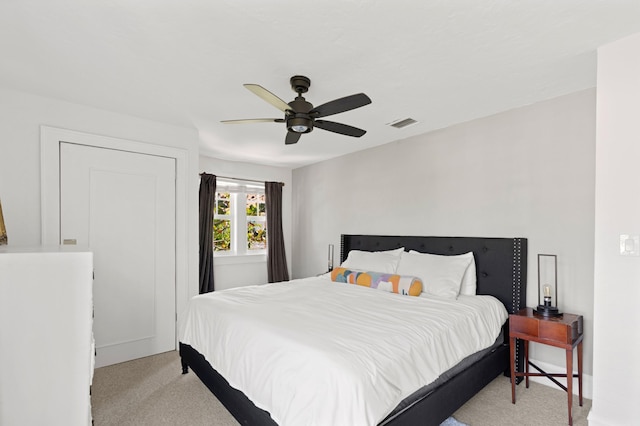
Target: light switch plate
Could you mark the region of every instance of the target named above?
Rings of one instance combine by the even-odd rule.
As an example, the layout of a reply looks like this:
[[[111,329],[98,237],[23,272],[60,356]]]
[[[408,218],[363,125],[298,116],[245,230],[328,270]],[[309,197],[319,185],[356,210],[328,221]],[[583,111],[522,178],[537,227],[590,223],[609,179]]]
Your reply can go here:
[[[620,255],[627,256],[640,256],[640,235],[620,235]]]

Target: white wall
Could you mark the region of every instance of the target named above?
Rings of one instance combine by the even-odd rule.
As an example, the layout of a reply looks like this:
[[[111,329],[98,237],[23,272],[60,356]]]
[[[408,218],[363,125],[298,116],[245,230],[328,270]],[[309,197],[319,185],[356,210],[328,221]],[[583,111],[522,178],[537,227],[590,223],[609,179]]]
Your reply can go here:
[[[0,88],[0,167],[0,194],[9,242],[13,246],[32,246],[41,244],[40,126],[44,125],[95,134],[184,149],[187,153],[187,167],[190,178],[187,200],[187,241],[182,243],[187,245],[188,261],[188,281],[189,293],[197,295],[198,283],[198,148],[198,136],[197,131],[70,103]]]
[[[591,89],[352,154],[294,170],[293,206],[294,216],[293,277],[309,276],[325,271],[328,243],[338,246],[341,233],[368,233],[416,235],[508,237],[525,237],[529,239],[528,307],[537,305],[537,253],[558,254],[559,304],[562,311],[585,315],[584,372],[589,375],[592,369],[593,321],[593,287],[595,131],[595,90]],[[565,369],[565,356],[563,350],[532,344],[531,358]],[[588,377],[585,384],[585,396],[590,394]]]
[[[638,114],[640,106],[640,33],[598,49],[598,62],[596,170],[594,305],[595,326],[594,377],[594,398],[589,420],[589,425],[627,425],[638,424],[637,403],[640,399],[640,368],[638,361],[640,350],[638,335],[640,316],[637,303],[640,298],[640,257],[624,257],[619,254],[619,235],[624,234],[640,235],[640,131]]]
[[[291,275],[292,255],[291,203],[292,185],[292,169],[251,164],[247,163],[228,161],[204,155],[200,155],[200,171],[221,176],[262,181],[275,181],[284,183],[282,195],[282,217],[287,265]],[[241,260],[218,258],[214,258],[214,285],[216,290],[221,290],[233,287],[268,283],[267,266],[264,256],[243,256]]]

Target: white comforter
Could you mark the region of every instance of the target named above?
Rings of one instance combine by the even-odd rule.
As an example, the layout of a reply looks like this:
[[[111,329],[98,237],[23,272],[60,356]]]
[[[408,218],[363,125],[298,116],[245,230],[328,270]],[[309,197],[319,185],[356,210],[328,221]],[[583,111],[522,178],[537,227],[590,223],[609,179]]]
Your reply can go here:
[[[461,296],[456,300],[404,296],[363,287],[333,282],[321,277],[266,285],[237,288],[193,297],[181,329],[180,342],[193,346],[235,388],[241,390],[257,406],[269,412],[280,426],[342,426],[375,425],[383,419],[406,397],[421,387],[433,381],[442,373],[470,354],[489,346],[495,341],[507,316],[504,306],[495,298],[488,296]]]

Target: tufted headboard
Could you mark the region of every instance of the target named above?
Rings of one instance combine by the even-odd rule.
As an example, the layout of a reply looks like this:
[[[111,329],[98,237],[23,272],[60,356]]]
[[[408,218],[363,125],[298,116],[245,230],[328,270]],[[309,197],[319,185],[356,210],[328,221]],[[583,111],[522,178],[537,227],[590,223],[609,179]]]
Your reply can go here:
[[[521,238],[444,237],[395,236],[383,235],[358,235],[342,234],[341,239],[341,263],[345,260],[350,250],[374,251],[395,249],[404,246],[406,251],[413,250],[421,252],[443,255],[456,255],[473,251],[476,263],[477,279],[477,294],[485,295],[492,295],[500,300],[506,306],[508,313],[514,313],[525,307],[527,272],[527,238]]]

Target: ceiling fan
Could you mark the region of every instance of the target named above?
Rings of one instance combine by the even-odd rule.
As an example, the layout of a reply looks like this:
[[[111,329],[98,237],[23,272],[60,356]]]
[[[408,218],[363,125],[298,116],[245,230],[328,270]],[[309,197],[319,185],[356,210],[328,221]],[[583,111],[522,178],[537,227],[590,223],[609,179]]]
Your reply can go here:
[[[371,99],[363,93],[356,94],[333,100],[316,107],[306,101],[302,94],[307,92],[311,83],[310,79],[304,76],[297,75],[290,78],[291,89],[299,95],[292,101],[287,103],[258,84],[244,84],[244,87],[285,113],[284,118],[245,119],[235,120],[225,120],[221,122],[233,124],[267,122],[286,123],[287,129],[285,144],[296,144],[303,133],[309,133],[315,127],[332,132],[354,137],[361,137],[367,131],[341,123],[318,119],[328,116],[358,108],[371,103]]]

